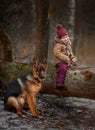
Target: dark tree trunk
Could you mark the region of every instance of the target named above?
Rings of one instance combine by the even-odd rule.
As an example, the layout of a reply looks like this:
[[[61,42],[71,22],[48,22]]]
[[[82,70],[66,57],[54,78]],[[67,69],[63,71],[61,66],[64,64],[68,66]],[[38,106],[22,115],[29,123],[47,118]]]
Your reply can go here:
[[[50,5],[49,0],[37,0],[37,30],[36,34],[37,32],[36,39],[36,43],[35,41],[36,45],[35,54],[35,58],[39,59],[39,61],[41,61],[45,58],[47,58],[48,49],[49,37],[49,24],[48,13],[49,7]]]
[[[12,50],[11,43],[9,39],[7,34],[1,24],[0,26],[0,45],[1,55],[0,60],[8,61],[12,61]]]

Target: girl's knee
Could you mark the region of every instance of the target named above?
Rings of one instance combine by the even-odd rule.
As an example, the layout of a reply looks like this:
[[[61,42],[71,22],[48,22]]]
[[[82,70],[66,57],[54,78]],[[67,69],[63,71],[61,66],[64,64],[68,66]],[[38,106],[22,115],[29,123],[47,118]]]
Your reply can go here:
[[[62,64],[59,66],[59,70],[62,71],[67,71],[67,65],[66,64]]]

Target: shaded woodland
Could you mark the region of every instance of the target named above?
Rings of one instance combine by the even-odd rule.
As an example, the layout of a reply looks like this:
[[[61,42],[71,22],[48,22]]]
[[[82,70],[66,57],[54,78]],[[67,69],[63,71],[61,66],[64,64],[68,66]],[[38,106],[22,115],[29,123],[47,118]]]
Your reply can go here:
[[[95,130],[95,35],[95,0],[0,0],[0,53],[0,97],[0,130],[24,129],[28,130],[32,129],[43,130],[89,130]],[[46,80],[42,84],[42,88],[40,92],[37,96],[37,104],[41,114],[38,118],[32,118],[31,114],[29,110],[25,112],[25,117],[20,117],[13,113],[5,111],[3,102],[3,98],[5,89],[10,82],[16,78],[21,76],[32,70],[32,66],[31,63],[34,58],[39,59],[40,63],[45,57],[47,59],[48,67]],[[68,30],[70,38],[72,42],[73,53],[77,56],[79,66],[69,68],[66,75],[65,83],[65,87],[63,91],[59,91],[55,89],[55,81],[56,71],[54,62],[53,51],[53,40],[56,34],[56,24],[60,23]]]
[[[94,66],[95,62],[94,57],[95,44],[94,43],[95,39],[94,35],[95,31],[95,25],[94,27],[95,21],[94,19],[95,15],[95,4],[94,0],[64,0],[65,1],[61,0],[60,1],[56,0],[42,0],[44,1],[38,0],[30,0],[24,1],[26,0],[21,1],[17,0],[1,0],[0,3],[0,21],[1,25],[6,33],[7,33],[12,47],[12,55],[13,61],[20,61],[28,63],[30,62],[34,55],[40,58],[44,56],[45,57],[49,56],[48,57],[48,59],[49,63],[53,63],[52,42],[55,35],[55,30],[56,26],[58,23],[62,23],[64,27],[66,27],[69,32],[70,37],[73,43],[73,50],[76,55],[78,58],[79,64],[86,66]],[[3,60],[4,56],[3,45],[2,39],[0,33],[0,50],[3,51],[1,55],[0,60]]]
[[[1,84],[6,83],[4,84],[9,83],[10,79],[14,79],[14,76],[9,76],[9,82],[5,81],[3,77],[2,79],[2,75],[6,77],[11,74],[10,73],[10,69],[6,71],[6,66],[4,68],[4,63],[5,65],[7,64],[7,66],[11,64],[13,66],[15,62],[22,63],[30,64],[31,63],[33,58],[39,59],[40,63],[44,58],[47,58],[48,64],[54,65],[53,52],[53,42],[52,42],[55,36],[55,29],[57,24],[60,23],[68,30],[71,40],[73,43],[73,50],[78,59],[78,63],[83,67],[94,67],[95,65],[95,54],[94,49],[95,51],[95,35],[94,37],[95,31],[95,25],[94,27],[95,22],[94,18],[95,14],[95,1],[93,0],[60,0],[61,1],[55,0],[21,0],[22,1],[16,0],[1,0],[0,9],[0,49],[1,53],[0,62],[1,62],[0,69],[1,69],[0,80]],[[89,78],[92,82],[91,86],[89,85],[92,89],[95,85],[94,81],[95,72],[94,74],[95,69],[94,68],[92,73],[89,68],[87,69],[79,69],[78,73],[79,73],[80,77],[83,72],[84,76],[83,79],[76,80],[80,82],[83,84],[81,81],[85,81],[85,75],[87,71],[89,75],[93,76]],[[73,89],[75,88],[69,87],[68,87],[71,83],[73,80],[67,85],[68,90],[66,96],[83,96],[83,94],[78,95]],[[92,97],[88,95],[84,96],[86,98],[90,98],[94,99],[94,93]],[[17,72],[21,70],[23,68],[19,67],[17,68],[19,68]],[[6,61],[13,61],[10,63],[6,63]],[[73,86],[78,86],[75,82]],[[89,92],[90,88],[86,90]],[[84,82],[84,86],[86,87],[85,82]],[[53,87],[53,84],[49,85]],[[4,62],[3,66],[2,62]],[[73,72],[73,74],[75,73],[77,72]],[[14,74],[14,69],[13,72]],[[17,76],[19,75],[14,75]]]

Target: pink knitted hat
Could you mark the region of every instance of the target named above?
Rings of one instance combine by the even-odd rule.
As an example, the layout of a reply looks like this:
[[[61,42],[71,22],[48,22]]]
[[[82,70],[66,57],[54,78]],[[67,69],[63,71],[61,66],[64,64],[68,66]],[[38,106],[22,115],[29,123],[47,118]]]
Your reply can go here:
[[[66,29],[64,28],[63,27],[61,24],[59,24],[56,26],[57,32],[56,30],[57,36],[59,39],[60,39],[65,36],[69,34],[68,33]]]

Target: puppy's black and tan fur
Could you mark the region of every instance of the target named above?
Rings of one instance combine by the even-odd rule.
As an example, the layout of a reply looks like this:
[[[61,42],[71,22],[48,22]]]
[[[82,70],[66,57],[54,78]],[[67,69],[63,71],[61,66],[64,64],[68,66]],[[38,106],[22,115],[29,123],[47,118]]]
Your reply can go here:
[[[27,103],[33,116],[38,117],[39,113],[37,109],[36,100],[36,95],[39,91],[41,89],[41,85],[42,79],[43,81],[46,76],[47,64],[45,63],[41,63],[39,64],[35,64],[33,67],[33,71],[25,75],[24,76],[17,79],[9,84],[5,92],[4,101],[4,106],[6,110],[15,109],[17,114],[20,115],[22,115],[23,109],[26,103]]]

